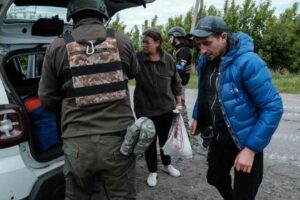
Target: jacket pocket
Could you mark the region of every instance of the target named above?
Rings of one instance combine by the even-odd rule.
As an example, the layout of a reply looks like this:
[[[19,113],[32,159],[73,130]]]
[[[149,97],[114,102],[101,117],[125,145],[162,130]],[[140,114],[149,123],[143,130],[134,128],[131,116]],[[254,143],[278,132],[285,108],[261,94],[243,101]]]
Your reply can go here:
[[[156,75],[156,85],[159,92],[160,90],[160,92],[165,94],[166,93],[171,91],[171,77],[159,75]]]

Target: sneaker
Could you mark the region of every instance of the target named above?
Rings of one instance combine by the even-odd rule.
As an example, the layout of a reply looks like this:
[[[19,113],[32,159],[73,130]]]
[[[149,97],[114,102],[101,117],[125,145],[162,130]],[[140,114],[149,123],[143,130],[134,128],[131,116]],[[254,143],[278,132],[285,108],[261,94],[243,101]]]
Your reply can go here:
[[[165,172],[166,170],[169,174],[170,175],[174,177],[177,177],[181,175],[180,171],[175,168],[171,165],[167,165],[169,166],[165,166]]]
[[[157,173],[150,173],[147,179],[147,184],[152,187],[156,186],[157,182]]]

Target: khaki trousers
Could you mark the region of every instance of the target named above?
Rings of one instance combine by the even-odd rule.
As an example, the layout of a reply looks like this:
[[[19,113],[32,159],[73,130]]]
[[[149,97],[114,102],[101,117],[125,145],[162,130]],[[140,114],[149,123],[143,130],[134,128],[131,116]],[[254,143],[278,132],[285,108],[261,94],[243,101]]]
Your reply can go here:
[[[64,173],[66,181],[66,195],[65,200],[94,200],[98,199],[109,200],[132,200],[136,199],[135,181],[136,169],[136,159],[134,155],[126,156],[122,155],[119,150],[124,138],[122,136],[98,135],[92,135],[90,136],[86,136],[73,138],[63,139],[63,148],[65,155]]]

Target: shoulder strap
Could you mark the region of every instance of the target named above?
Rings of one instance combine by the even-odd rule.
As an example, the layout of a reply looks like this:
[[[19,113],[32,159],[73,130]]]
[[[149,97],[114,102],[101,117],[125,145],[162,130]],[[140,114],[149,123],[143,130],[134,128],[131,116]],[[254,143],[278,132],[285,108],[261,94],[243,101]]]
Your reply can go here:
[[[115,38],[115,33],[114,29],[112,29],[108,28],[106,31],[106,37]]]
[[[75,41],[71,34],[69,33],[71,32],[65,32],[67,33],[63,34],[63,38],[66,44],[70,43],[74,41]]]

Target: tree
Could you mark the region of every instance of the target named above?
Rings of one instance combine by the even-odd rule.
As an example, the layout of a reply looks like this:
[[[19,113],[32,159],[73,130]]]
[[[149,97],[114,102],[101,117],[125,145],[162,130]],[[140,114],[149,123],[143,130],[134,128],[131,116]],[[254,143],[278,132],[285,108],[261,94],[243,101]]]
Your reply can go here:
[[[221,11],[218,10],[215,6],[211,5],[208,9],[207,11],[207,15],[221,16]]]
[[[126,26],[123,22],[120,21],[120,17],[118,13],[116,16],[116,19],[112,22],[109,24],[109,27],[119,32],[123,32],[124,34]]]
[[[133,42],[134,47],[136,50],[140,50],[141,48],[140,33],[139,29],[137,25],[135,25],[131,31],[131,39]]]
[[[267,63],[272,69],[276,70],[284,68],[292,72],[299,72],[300,60],[300,16],[298,12],[299,3],[294,3],[292,7],[281,13],[279,17],[274,14],[274,8],[271,7],[271,0],[261,1],[257,5],[255,0],[244,0],[243,5],[237,5],[235,0],[225,0],[223,9],[218,9],[214,6],[205,7],[203,0],[200,0],[200,8],[197,14],[197,20],[207,15],[216,15],[222,17],[227,23],[229,31],[233,33],[240,31],[247,33],[253,38],[255,50]],[[174,26],[183,26],[188,33],[191,28],[192,24],[193,9],[192,8],[184,15],[174,16],[169,18],[167,24],[163,26],[157,24],[159,15],[155,15],[152,19],[144,21],[141,32],[137,25],[133,28],[129,34],[133,41],[135,49],[140,49],[140,34],[150,26],[157,27],[161,30],[163,38],[163,48],[167,51],[171,51],[172,47],[169,41],[168,30]],[[117,18],[114,25],[122,30],[125,30],[125,25]],[[199,51],[196,49],[194,52],[194,60],[197,60]]]
[[[232,0],[229,7],[229,1],[225,1],[223,17],[224,21],[227,23],[229,32],[237,32],[238,28],[239,14],[238,15],[240,8],[238,5],[236,5],[234,0]]]
[[[266,34],[264,35],[262,43],[265,48],[260,48],[260,53],[263,57],[268,63],[270,67],[276,70],[280,69],[285,68],[293,72],[299,71],[300,62],[299,61],[300,52],[297,48],[299,44],[299,39],[297,34],[297,30],[299,30],[299,24],[297,21],[297,10],[299,4],[295,3],[292,8],[288,9],[283,13],[281,14],[279,18],[272,21],[267,28]]]
[[[244,0],[243,6],[239,11],[239,17],[238,24],[239,30],[247,33],[251,33],[252,27],[253,29],[253,25],[255,10],[256,6],[254,1],[252,0]]]
[[[183,26],[186,31],[189,32],[190,29],[191,31],[192,21],[192,9],[190,9],[187,13],[183,20]]]

